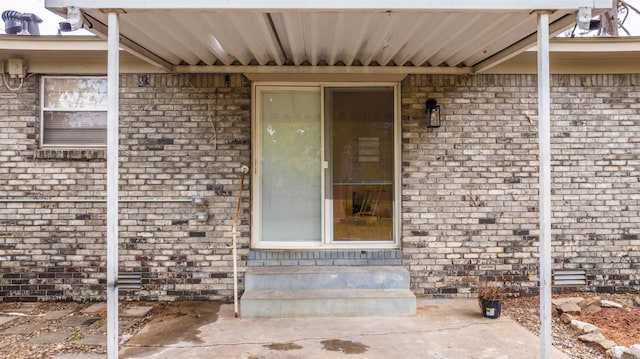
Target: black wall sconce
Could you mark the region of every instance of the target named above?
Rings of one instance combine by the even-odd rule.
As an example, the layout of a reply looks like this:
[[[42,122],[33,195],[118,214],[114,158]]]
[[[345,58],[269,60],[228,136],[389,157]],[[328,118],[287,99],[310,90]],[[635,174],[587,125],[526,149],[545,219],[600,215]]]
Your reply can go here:
[[[441,125],[440,111],[440,107],[435,99],[428,99],[426,102],[426,112],[427,128],[439,128]]]

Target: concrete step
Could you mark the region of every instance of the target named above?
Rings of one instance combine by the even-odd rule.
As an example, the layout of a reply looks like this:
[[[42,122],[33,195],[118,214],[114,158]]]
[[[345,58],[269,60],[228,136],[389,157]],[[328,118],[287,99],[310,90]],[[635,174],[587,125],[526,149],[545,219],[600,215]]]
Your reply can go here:
[[[371,316],[416,315],[416,297],[410,290],[409,273],[405,268],[398,266],[279,266],[277,267],[249,267],[245,275],[245,291],[240,301],[240,309],[242,317],[302,317],[325,316]]]
[[[276,267],[249,267],[245,275],[245,291],[262,290],[305,290],[328,289],[410,289],[410,278],[409,273],[405,268],[398,266],[280,266]]]
[[[240,302],[240,313],[242,317],[311,317],[334,316],[410,316],[416,314],[416,297],[409,289],[317,289],[315,290],[263,290],[245,291]]]

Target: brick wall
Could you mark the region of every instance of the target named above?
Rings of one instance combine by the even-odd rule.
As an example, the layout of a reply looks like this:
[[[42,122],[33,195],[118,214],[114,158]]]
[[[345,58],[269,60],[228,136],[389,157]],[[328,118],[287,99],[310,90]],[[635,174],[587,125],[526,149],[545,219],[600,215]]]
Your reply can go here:
[[[403,261],[412,274],[412,288],[417,294],[447,296],[471,295],[479,280],[497,280],[517,290],[536,290],[538,238],[536,76],[525,75],[437,76],[409,76],[402,82],[402,213]],[[120,271],[142,273],[143,291],[123,294],[130,299],[229,299],[232,295],[230,232],[240,178],[239,166],[250,162],[250,83],[238,75],[121,75],[121,216]],[[39,150],[39,81],[31,77],[20,92],[0,91],[0,300],[105,299],[105,155],[104,150]],[[639,75],[552,76],[552,151],[554,268],[580,268],[588,271],[591,290],[639,290],[640,156]],[[239,242],[241,278],[249,257],[249,178],[245,183]],[[424,101],[435,97],[442,106],[443,126],[432,131],[424,127]],[[187,200],[197,194],[205,196],[206,207],[193,207]],[[210,219],[204,223],[193,220],[194,213],[206,210]]]
[[[224,299],[232,296],[232,265],[230,232],[240,180],[239,166],[250,163],[250,86],[242,76],[188,75],[148,75],[148,85],[137,75],[122,75],[121,82],[120,198],[124,200],[120,205],[120,271],[142,273],[143,290],[135,294],[124,292],[125,297],[140,299]],[[14,93],[0,88],[0,124],[0,199],[35,200],[31,202],[0,201],[0,301],[16,300],[105,299],[105,194],[106,166],[104,150],[38,150],[39,126],[39,81],[33,77],[22,90]],[[246,180],[239,241],[242,269],[248,257],[249,180]],[[205,196],[207,206],[193,207],[188,200],[195,194]],[[207,211],[210,219],[205,223],[194,221],[194,213]]]
[[[402,220],[405,264],[411,270],[413,290],[419,294],[450,296],[470,294],[479,281],[499,281],[515,290],[535,291],[538,259],[538,231],[537,84],[535,75],[488,75],[471,77],[451,76],[410,76],[402,83],[403,141],[403,159]],[[640,139],[640,76],[636,75],[552,76],[552,133],[553,269],[586,269],[591,290],[602,291],[640,289],[640,241],[638,237],[640,230]],[[442,106],[443,126],[432,131],[424,127],[424,101],[435,97]]]

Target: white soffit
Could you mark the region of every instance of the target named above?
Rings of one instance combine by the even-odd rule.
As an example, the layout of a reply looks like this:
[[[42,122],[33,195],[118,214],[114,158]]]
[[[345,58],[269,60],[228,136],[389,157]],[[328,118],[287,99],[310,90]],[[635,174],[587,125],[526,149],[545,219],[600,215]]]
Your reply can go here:
[[[476,0],[444,1],[428,0],[361,1],[351,0],[335,1],[273,0],[217,1],[194,0],[187,2],[177,1],[113,0],[109,1],[83,0],[46,0],[47,7],[62,14],[66,6],[75,5],[82,8],[86,25],[93,26],[93,31],[104,34],[107,16],[100,8],[121,8],[125,11],[120,16],[120,34],[124,38],[123,47],[130,51],[158,56],[154,63],[164,63],[163,67],[178,66],[356,66],[405,68],[410,72],[412,67],[426,68],[483,70],[524,51],[535,43],[536,9],[551,9],[552,35],[573,25],[577,6],[608,7],[611,1],[595,0],[517,1],[497,0],[480,2]]]

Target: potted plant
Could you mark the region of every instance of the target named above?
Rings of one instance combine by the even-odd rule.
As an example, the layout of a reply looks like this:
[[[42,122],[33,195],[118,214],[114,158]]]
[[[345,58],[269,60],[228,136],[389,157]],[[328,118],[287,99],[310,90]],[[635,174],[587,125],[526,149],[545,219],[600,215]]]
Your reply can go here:
[[[483,317],[493,319],[499,318],[501,311],[501,302],[504,296],[504,291],[502,287],[496,285],[490,284],[482,284],[478,286],[478,300],[482,311]]]

